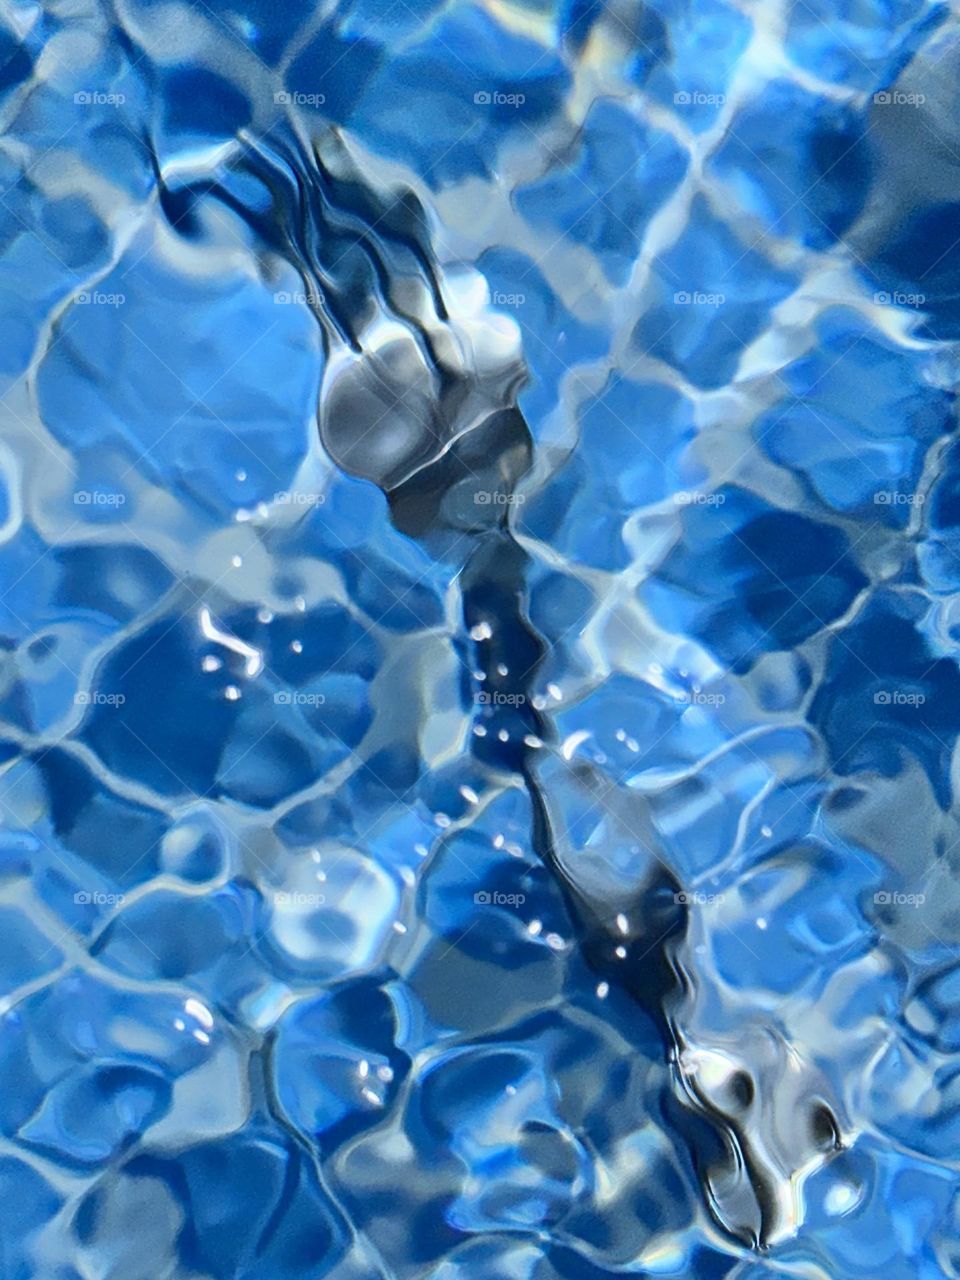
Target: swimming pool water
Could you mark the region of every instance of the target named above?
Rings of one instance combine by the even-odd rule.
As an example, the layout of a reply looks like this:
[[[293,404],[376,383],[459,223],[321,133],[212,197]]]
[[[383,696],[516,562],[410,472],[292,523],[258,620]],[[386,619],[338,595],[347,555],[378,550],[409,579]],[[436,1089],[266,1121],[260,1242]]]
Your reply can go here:
[[[423,0],[5,0],[0,23],[0,1280],[608,1280],[614,1276],[823,1280],[959,1278],[960,846],[956,799],[960,726],[960,459],[954,439],[960,305],[957,101],[960,37],[954,6],[922,0],[583,0]]]

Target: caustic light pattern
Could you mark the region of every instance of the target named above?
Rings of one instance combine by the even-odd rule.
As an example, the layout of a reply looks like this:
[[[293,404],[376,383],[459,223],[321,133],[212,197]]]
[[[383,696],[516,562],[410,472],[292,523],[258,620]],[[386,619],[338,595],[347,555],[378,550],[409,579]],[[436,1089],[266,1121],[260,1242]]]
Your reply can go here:
[[[4,0],[0,29],[0,1280],[605,1280],[622,1275],[697,1280],[935,1280],[960,1276],[960,824],[960,451],[953,438],[960,334],[960,24],[952,5],[924,0],[485,0]]]

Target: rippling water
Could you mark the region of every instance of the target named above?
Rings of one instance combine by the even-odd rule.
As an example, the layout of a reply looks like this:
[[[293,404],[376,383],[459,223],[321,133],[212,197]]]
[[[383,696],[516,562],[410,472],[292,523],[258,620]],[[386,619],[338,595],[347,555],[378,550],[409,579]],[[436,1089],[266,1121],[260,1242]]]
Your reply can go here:
[[[953,439],[960,330],[959,26],[948,5],[917,0],[702,0],[517,2],[7,0],[0,9],[0,818],[0,1191],[0,1280],[595,1280],[618,1276],[823,1280],[959,1278],[960,917],[957,741],[960,733],[960,455]]]

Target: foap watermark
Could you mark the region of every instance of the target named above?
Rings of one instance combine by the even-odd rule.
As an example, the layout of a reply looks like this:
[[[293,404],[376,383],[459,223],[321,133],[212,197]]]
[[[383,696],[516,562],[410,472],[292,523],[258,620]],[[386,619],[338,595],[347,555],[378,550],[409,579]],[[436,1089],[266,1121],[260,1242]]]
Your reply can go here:
[[[291,892],[280,891],[273,894],[273,902],[276,909],[302,909],[323,906],[326,901],[325,895],[321,893],[291,891]]]
[[[505,893],[497,890],[491,891],[481,890],[474,893],[473,898],[475,905],[505,906],[512,907],[522,906],[526,900],[526,896],[521,893]]]
[[[723,106],[726,101],[726,95],[719,93],[707,93],[696,90],[688,91],[682,90],[675,93],[673,99],[675,106]]]
[[[324,705],[326,700],[324,694],[304,692],[297,690],[280,690],[274,694],[273,700],[276,705],[295,706],[310,706],[314,707]]]
[[[277,505],[285,505],[303,507],[312,507],[324,505],[326,498],[324,494],[298,491],[279,491],[273,495],[273,503]]]
[[[475,704],[483,706],[510,706],[515,707],[525,705],[527,699],[525,695],[517,693],[508,693],[497,691],[480,691],[475,696]]]
[[[525,501],[525,495],[504,491],[477,490],[474,495],[474,504],[479,505],[503,506],[512,505],[521,506]]]
[[[74,703],[79,706],[103,706],[115,708],[123,706],[126,700],[125,694],[79,691],[74,696]]]
[[[326,96],[322,93],[306,93],[298,91],[279,91],[273,94],[274,105],[288,105],[318,107],[326,104]]]
[[[697,506],[718,507],[724,505],[726,501],[726,495],[721,493],[702,493],[694,491],[679,491],[673,498],[674,503],[679,506]]]
[[[689,906],[709,906],[722,904],[727,896],[723,893],[706,893],[694,890],[678,891],[674,896],[675,904]]]
[[[98,490],[76,490],[73,496],[74,505],[82,506],[119,507],[126,504],[126,495],[114,491]]]
[[[77,91],[73,96],[74,103],[78,105],[119,106],[125,104],[126,98],[124,94],[97,90]]]
[[[921,893],[913,893],[909,894],[891,890],[882,890],[874,893],[873,900],[875,905],[884,906],[907,906],[916,908],[925,904],[926,896]]]
[[[125,895],[121,893],[109,893],[92,890],[82,890],[74,893],[74,902],[79,905],[112,906],[122,905],[125,900]]]
[[[918,707],[923,705],[927,699],[925,694],[906,690],[883,690],[876,692],[873,696],[874,705],[903,706],[909,706]]]
[[[724,305],[726,298],[724,294],[719,292],[706,292],[698,290],[681,290],[674,293],[673,300],[674,304],[680,306],[697,306],[717,308]]]
[[[877,105],[898,105],[919,106],[925,104],[926,98],[923,93],[905,92],[898,90],[876,92],[873,96],[873,102]]]
[[[878,305],[919,308],[923,307],[926,302],[926,294],[917,293],[894,290],[895,291],[879,291],[874,293],[873,298],[874,303]]]
[[[126,301],[126,295],[121,292],[106,292],[98,290],[82,291],[76,295],[74,301],[76,305],[90,305],[107,306],[116,308],[124,305]]]
[[[694,689],[683,694],[681,701],[687,704],[695,706],[711,706],[716,707],[724,705],[726,697],[723,693],[715,692],[706,692],[700,689]]]
[[[320,295],[311,292],[295,291],[277,291],[273,296],[274,305],[295,305],[316,307],[322,305],[322,299]]]
[[[904,506],[921,506],[924,501],[924,495],[915,493],[892,491],[879,491],[874,494],[873,500],[875,505]]]
[[[492,303],[497,306],[520,307],[524,305],[526,301],[526,294],[519,292],[512,292],[494,291],[492,295]]]
[[[479,91],[474,94],[473,99],[474,104],[483,106],[490,105],[499,106],[503,105],[517,107],[522,106],[526,101],[526,96],[522,93],[505,93],[498,91]]]

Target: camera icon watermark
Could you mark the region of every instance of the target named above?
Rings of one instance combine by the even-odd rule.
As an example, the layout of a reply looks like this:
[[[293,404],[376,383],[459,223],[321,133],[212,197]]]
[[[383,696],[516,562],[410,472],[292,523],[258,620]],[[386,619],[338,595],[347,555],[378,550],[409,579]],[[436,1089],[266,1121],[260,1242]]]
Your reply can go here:
[[[518,707],[526,704],[527,700],[526,695],[515,693],[507,693],[496,691],[491,692],[481,691],[474,696],[475,704],[481,706],[501,706]]]
[[[101,490],[76,490],[73,496],[73,505],[99,507],[112,507],[116,508],[125,505],[127,500],[125,495],[121,493]]]
[[[872,498],[875,505],[896,506],[919,506],[924,503],[924,494],[893,491],[877,491]]]
[[[926,302],[926,295],[922,293],[907,292],[895,290],[891,291],[879,291],[874,293],[873,298],[874,303],[878,305],[919,308],[924,306]]]
[[[322,93],[305,93],[297,91],[279,91],[274,93],[273,98],[274,105],[290,105],[315,107],[324,105],[327,97]]]
[[[694,506],[717,507],[723,506],[726,501],[726,495],[722,493],[702,493],[695,491],[680,491],[673,496],[674,503],[679,506]]]
[[[294,491],[279,491],[273,495],[273,503],[277,505],[288,505],[302,507],[313,507],[325,505],[326,498],[324,494]]]
[[[491,105],[498,106],[503,105],[517,107],[522,106],[526,101],[526,96],[522,93],[505,93],[497,91],[478,91],[473,96],[474,105],[487,106]]]
[[[310,893],[294,891],[290,892],[279,891],[273,894],[273,901],[275,908],[282,910],[288,909],[299,910],[315,908],[325,905],[326,901],[325,895],[321,893]]]
[[[80,291],[74,298],[75,305],[92,305],[107,306],[116,308],[124,305],[126,301],[126,295],[121,292],[106,292],[98,290],[91,291]]]
[[[324,705],[326,701],[325,695],[317,693],[305,692],[298,690],[281,690],[274,693],[273,700],[276,705],[285,706],[303,706],[316,707]]]
[[[700,306],[717,308],[724,305],[726,298],[724,294],[719,292],[712,292],[680,290],[675,292],[673,296],[674,305],[687,306]]]
[[[477,490],[474,495],[474,504],[488,506],[521,506],[525,501],[525,494],[502,491]]]
[[[895,690],[882,690],[874,693],[873,698],[874,705],[887,706],[905,706],[918,707],[924,705],[927,699],[925,694],[911,691]]]
[[[482,890],[474,893],[473,900],[476,905],[486,905],[516,907],[525,904],[526,896],[521,893],[504,893],[500,891],[490,891]]]
[[[312,292],[295,291],[278,291],[273,294],[274,305],[294,305],[316,307],[323,305],[321,296]]]
[[[726,101],[726,95],[719,93],[706,93],[696,90],[690,91],[682,90],[674,94],[673,101],[676,106],[722,106]]]
[[[126,99],[125,95],[121,93],[106,92],[99,90],[88,90],[75,92],[72,99],[76,105],[119,106],[125,103]]]
[[[877,92],[873,96],[873,104],[883,106],[896,105],[921,106],[927,101],[924,93],[906,92],[895,90]]]
[[[90,692],[80,691],[74,695],[74,704],[80,706],[105,706],[115,708],[123,706],[126,701],[126,696],[122,694],[104,693],[97,691]]]

